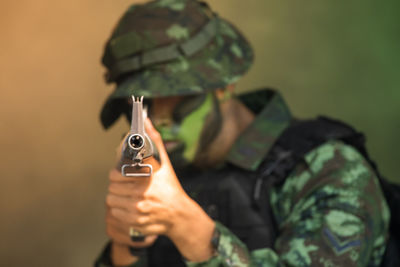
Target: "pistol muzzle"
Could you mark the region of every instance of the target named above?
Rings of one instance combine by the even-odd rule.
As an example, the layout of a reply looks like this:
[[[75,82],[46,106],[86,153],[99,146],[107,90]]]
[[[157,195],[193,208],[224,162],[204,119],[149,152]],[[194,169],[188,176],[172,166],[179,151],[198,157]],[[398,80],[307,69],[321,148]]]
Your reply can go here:
[[[130,148],[136,151],[140,150],[144,147],[145,143],[145,141],[144,137],[139,134],[133,134],[129,136],[128,140],[128,144]]]

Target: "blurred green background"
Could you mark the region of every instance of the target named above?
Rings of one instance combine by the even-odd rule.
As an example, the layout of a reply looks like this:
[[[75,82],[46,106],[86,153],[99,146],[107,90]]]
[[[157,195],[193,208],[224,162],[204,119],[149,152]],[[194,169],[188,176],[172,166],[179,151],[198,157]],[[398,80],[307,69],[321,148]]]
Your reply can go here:
[[[107,239],[104,230],[104,196],[106,192],[108,170],[114,166],[115,149],[128,125],[122,120],[108,132],[103,131],[98,119],[98,114],[104,100],[114,87],[104,85],[102,77],[104,71],[99,62],[104,43],[119,17],[132,1],[120,0],[79,0],[61,1],[35,0],[0,1],[0,90],[0,199],[1,219],[0,266],[90,266]],[[345,120],[367,134],[369,150],[378,163],[384,175],[400,183],[397,168],[400,151],[397,138],[400,134],[400,51],[400,30],[399,1],[390,0],[379,2],[371,0],[355,1],[309,1],[213,0],[209,2],[220,15],[232,21],[243,31],[254,46],[256,57],[254,66],[238,85],[241,90],[268,86],[279,89],[287,100],[294,114],[302,118],[324,114]]]

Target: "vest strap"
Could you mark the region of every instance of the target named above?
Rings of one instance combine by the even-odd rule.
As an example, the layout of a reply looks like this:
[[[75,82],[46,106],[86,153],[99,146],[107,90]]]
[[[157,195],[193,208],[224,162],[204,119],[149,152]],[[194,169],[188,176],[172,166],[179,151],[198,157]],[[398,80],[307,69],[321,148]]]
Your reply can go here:
[[[217,32],[217,24],[218,18],[216,15],[214,18],[210,19],[200,31],[186,41],[157,48],[117,61],[111,66],[106,74],[106,82],[109,83],[113,82],[121,75],[129,72],[133,72],[156,64],[174,60],[182,56],[186,57],[190,57],[204,48],[215,36]]]

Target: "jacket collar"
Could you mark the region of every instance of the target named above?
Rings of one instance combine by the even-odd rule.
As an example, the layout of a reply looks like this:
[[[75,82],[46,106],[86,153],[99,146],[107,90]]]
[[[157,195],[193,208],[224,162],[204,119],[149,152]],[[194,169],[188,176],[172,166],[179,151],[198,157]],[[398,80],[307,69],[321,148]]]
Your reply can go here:
[[[252,92],[239,96],[239,99],[252,110],[257,114],[254,120],[243,132],[234,143],[227,156],[226,161],[247,170],[255,171],[259,166],[266,156],[277,139],[290,124],[292,117],[290,112],[286,104],[280,94],[276,91],[268,89],[264,89],[258,91]],[[257,105],[260,107],[253,107]]]

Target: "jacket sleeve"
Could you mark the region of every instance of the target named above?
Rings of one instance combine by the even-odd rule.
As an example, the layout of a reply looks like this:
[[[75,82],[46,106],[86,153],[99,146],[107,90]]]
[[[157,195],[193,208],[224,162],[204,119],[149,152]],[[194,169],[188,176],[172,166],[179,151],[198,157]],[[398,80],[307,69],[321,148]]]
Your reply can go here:
[[[221,224],[216,224],[215,256],[208,261],[200,263],[186,263],[192,267],[237,266],[333,266],[379,266],[386,244],[390,213],[379,184],[377,177],[362,156],[353,148],[338,141],[331,141],[320,146],[306,155],[304,163],[298,165],[282,186],[273,189],[270,196],[271,204],[278,226],[279,234],[273,248],[266,248],[249,251],[246,247],[237,237]]]

